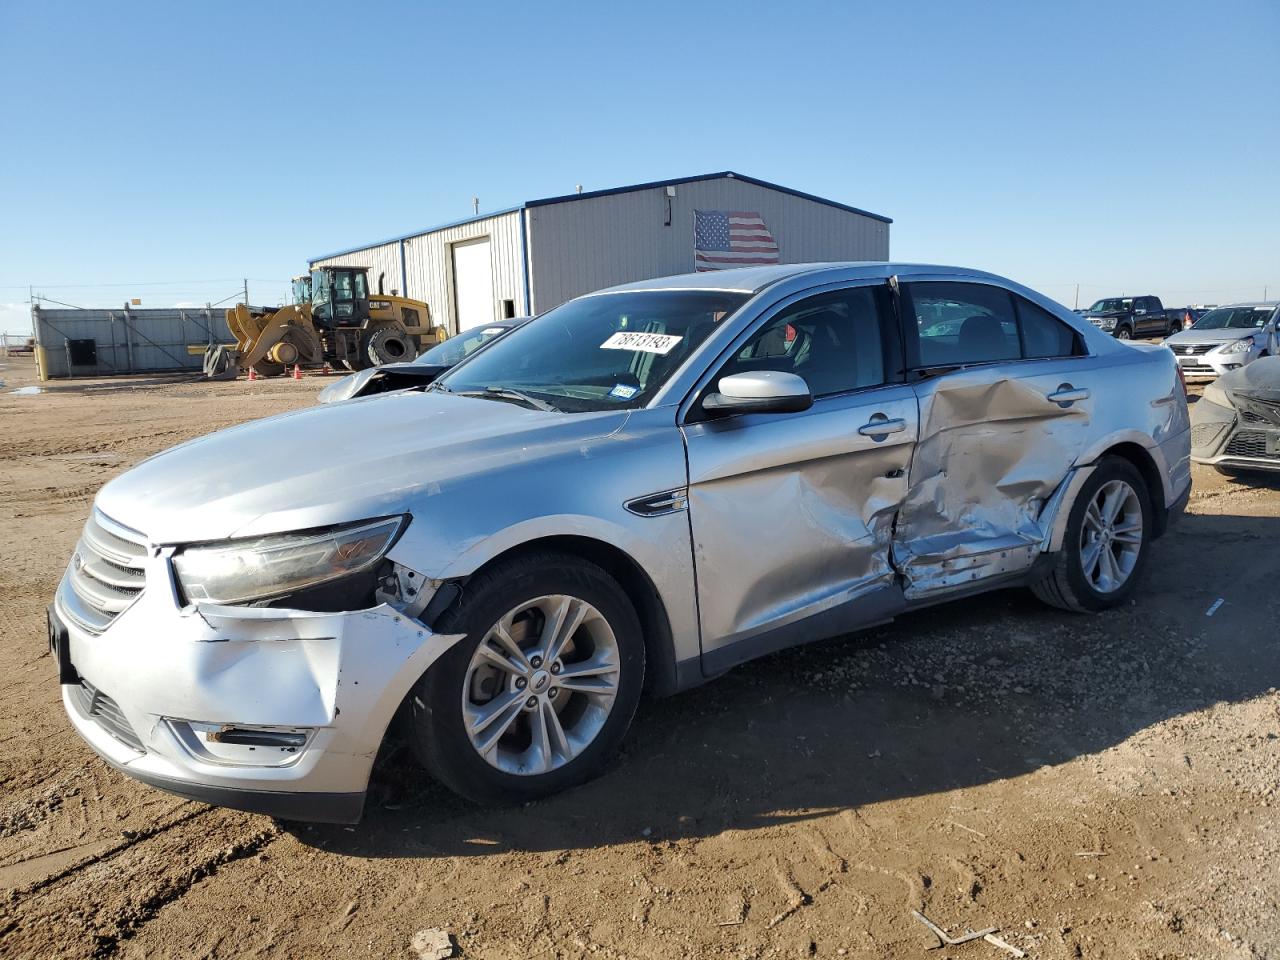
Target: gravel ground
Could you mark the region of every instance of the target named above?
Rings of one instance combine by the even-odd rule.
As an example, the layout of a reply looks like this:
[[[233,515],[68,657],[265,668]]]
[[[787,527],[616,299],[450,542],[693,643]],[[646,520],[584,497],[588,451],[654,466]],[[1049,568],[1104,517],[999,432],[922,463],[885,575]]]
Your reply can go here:
[[[175,799],[115,774],[89,753],[65,722],[44,637],[43,613],[99,485],[141,458],[194,435],[311,403],[323,379],[212,384],[178,380],[66,382],[36,395],[11,392],[34,383],[29,360],[10,358],[0,376],[0,568],[0,703],[0,955],[7,957],[416,957],[410,943],[425,928],[445,929],[462,957],[844,957],[1001,958],[1009,955],[982,940],[944,949],[911,914],[917,909],[953,932],[989,927],[1034,958],[1280,957],[1280,842],[1274,809],[1280,760],[1280,603],[1280,484],[1197,471],[1189,515],[1155,546],[1146,579],[1128,608],[1088,618],[1046,609],[1020,590],[921,611],[874,632],[775,655],[683,696],[643,704],[623,755],[601,779],[566,795],[516,809],[479,810],[434,786],[393,743],[380,764],[364,822],[355,828],[294,825]]]

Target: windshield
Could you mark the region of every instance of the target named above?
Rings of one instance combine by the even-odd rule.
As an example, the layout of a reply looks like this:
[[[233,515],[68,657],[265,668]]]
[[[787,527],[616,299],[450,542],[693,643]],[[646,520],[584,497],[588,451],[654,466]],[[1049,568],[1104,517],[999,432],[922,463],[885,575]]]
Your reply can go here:
[[[311,274],[311,281],[310,285],[313,303],[318,305],[327,302],[329,298],[329,293],[325,278],[325,272],[322,270],[314,270]]]
[[[514,331],[437,381],[439,387],[453,392],[518,391],[561,411],[572,412],[639,407],[648,400],[720,322],[749,299],[746,294],[717,291],[639,291],[586,297],[566,303]]]
[[[1261,307],[1235,307],[1215,309],[1207,313],[1193,325],[1193,329],[1251,329],[1263,327],[1274,309],[1271,305]]]
[[[1094,303],[1087,312],[1092,313],[1102,313],[1127,311],[1131,309],[1133,304],[1133,298],[1110,298],[1100,300]]]
[[[513,328],[505,326],[485,326],[464,332],[436,345],[414,360],[415,364],[430,366],[454,366],[481,346]]]

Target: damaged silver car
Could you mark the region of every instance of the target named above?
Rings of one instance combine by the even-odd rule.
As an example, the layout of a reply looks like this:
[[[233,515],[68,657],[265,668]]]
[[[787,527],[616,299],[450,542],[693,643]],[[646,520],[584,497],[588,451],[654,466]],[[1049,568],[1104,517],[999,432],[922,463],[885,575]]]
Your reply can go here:
[[[1188,412],[1172,353],[1160,347],[1122,344],[1031,289],[980,271],[902,264],[812,264],[738,269],[634,283],[567,302],[475,353],[429,386],[297,411],[219,432],[147,460],[102,488],[50,611],[50,633],[70,722],[106,761],[146,783],[202,800],[299,819],[353,821],[360,816],[372,762],[394,717],[430,774],[461,794],[484,801],[530,800],[579,783],[601,770],[622,741],[644,687],[661,695],[696,686],[747,660],[785,647],[886,622],[905,611],[1002,586],[1029,585],[1044,601],[1074,611],[1103,611],[1133,592],[1154,541],[1185,506],[1190,487]]]
[[[1247,366],[1227,373],[1205,388],[1202,396],[1192,409],[1192,459],[1229,475],[1256,471],[1280,473],[1280,356],[1261,357]]]

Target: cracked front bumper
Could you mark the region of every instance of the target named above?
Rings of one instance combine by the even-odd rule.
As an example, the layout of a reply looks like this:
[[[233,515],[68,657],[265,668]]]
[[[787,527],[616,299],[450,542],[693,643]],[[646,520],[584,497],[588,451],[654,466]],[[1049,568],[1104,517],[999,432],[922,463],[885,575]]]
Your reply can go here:
[[[100,634],[88,633],[62,612],[65,582],[53,607],[70,670],[63,673],[62,699],[69,718],[84,740],[111,765],[142,782],[200,801],[292,819],[352,823],[360,818],[371,767],[390,721],[413,684],[459,637],[438,635],[386,605],[350,613],[317,613],[284,609],[177,604],[166,569],[148,569],[148,588]],[[279,743],[224,743],[221,738],[227,728],[285,734]]]

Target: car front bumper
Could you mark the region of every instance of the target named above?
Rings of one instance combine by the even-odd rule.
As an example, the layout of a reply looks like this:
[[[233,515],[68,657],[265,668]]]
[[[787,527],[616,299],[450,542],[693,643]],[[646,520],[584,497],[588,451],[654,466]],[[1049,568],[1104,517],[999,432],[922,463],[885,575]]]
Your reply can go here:
[[[1222,353],[1215,347],[1213,351],[1204,354],[1192,355],[1184,355],[1174,350],[1179,367],[1186,380],[1209,380],[1216,379],[1226,373],[1239,368],[1257,357],[1256,350],[1233,353]]]
[[[179,604],[164,557],[150,559],[146,590],[101,633],[88,633],[63,611],[75,601],[65,578],[51,612],[51,630],[65,645],[62,697],[69,719],[84,740],[112,766],[143,782],[192,799],[291,819],[346,823],[359,821],[372,764],[391,719],[416,680],[460,637],[439,635],[386,605],[348,613],[319,613],[285,609]]]
[[[1273,423],[1258,415],[1248,420],[1237,410],[1219,405],[1202,397],[1194,406],[1192,412],[1192,442],[1191,457],[1194,462],[1215,467],[1244,470],[1280,471],[1280,423]]]

